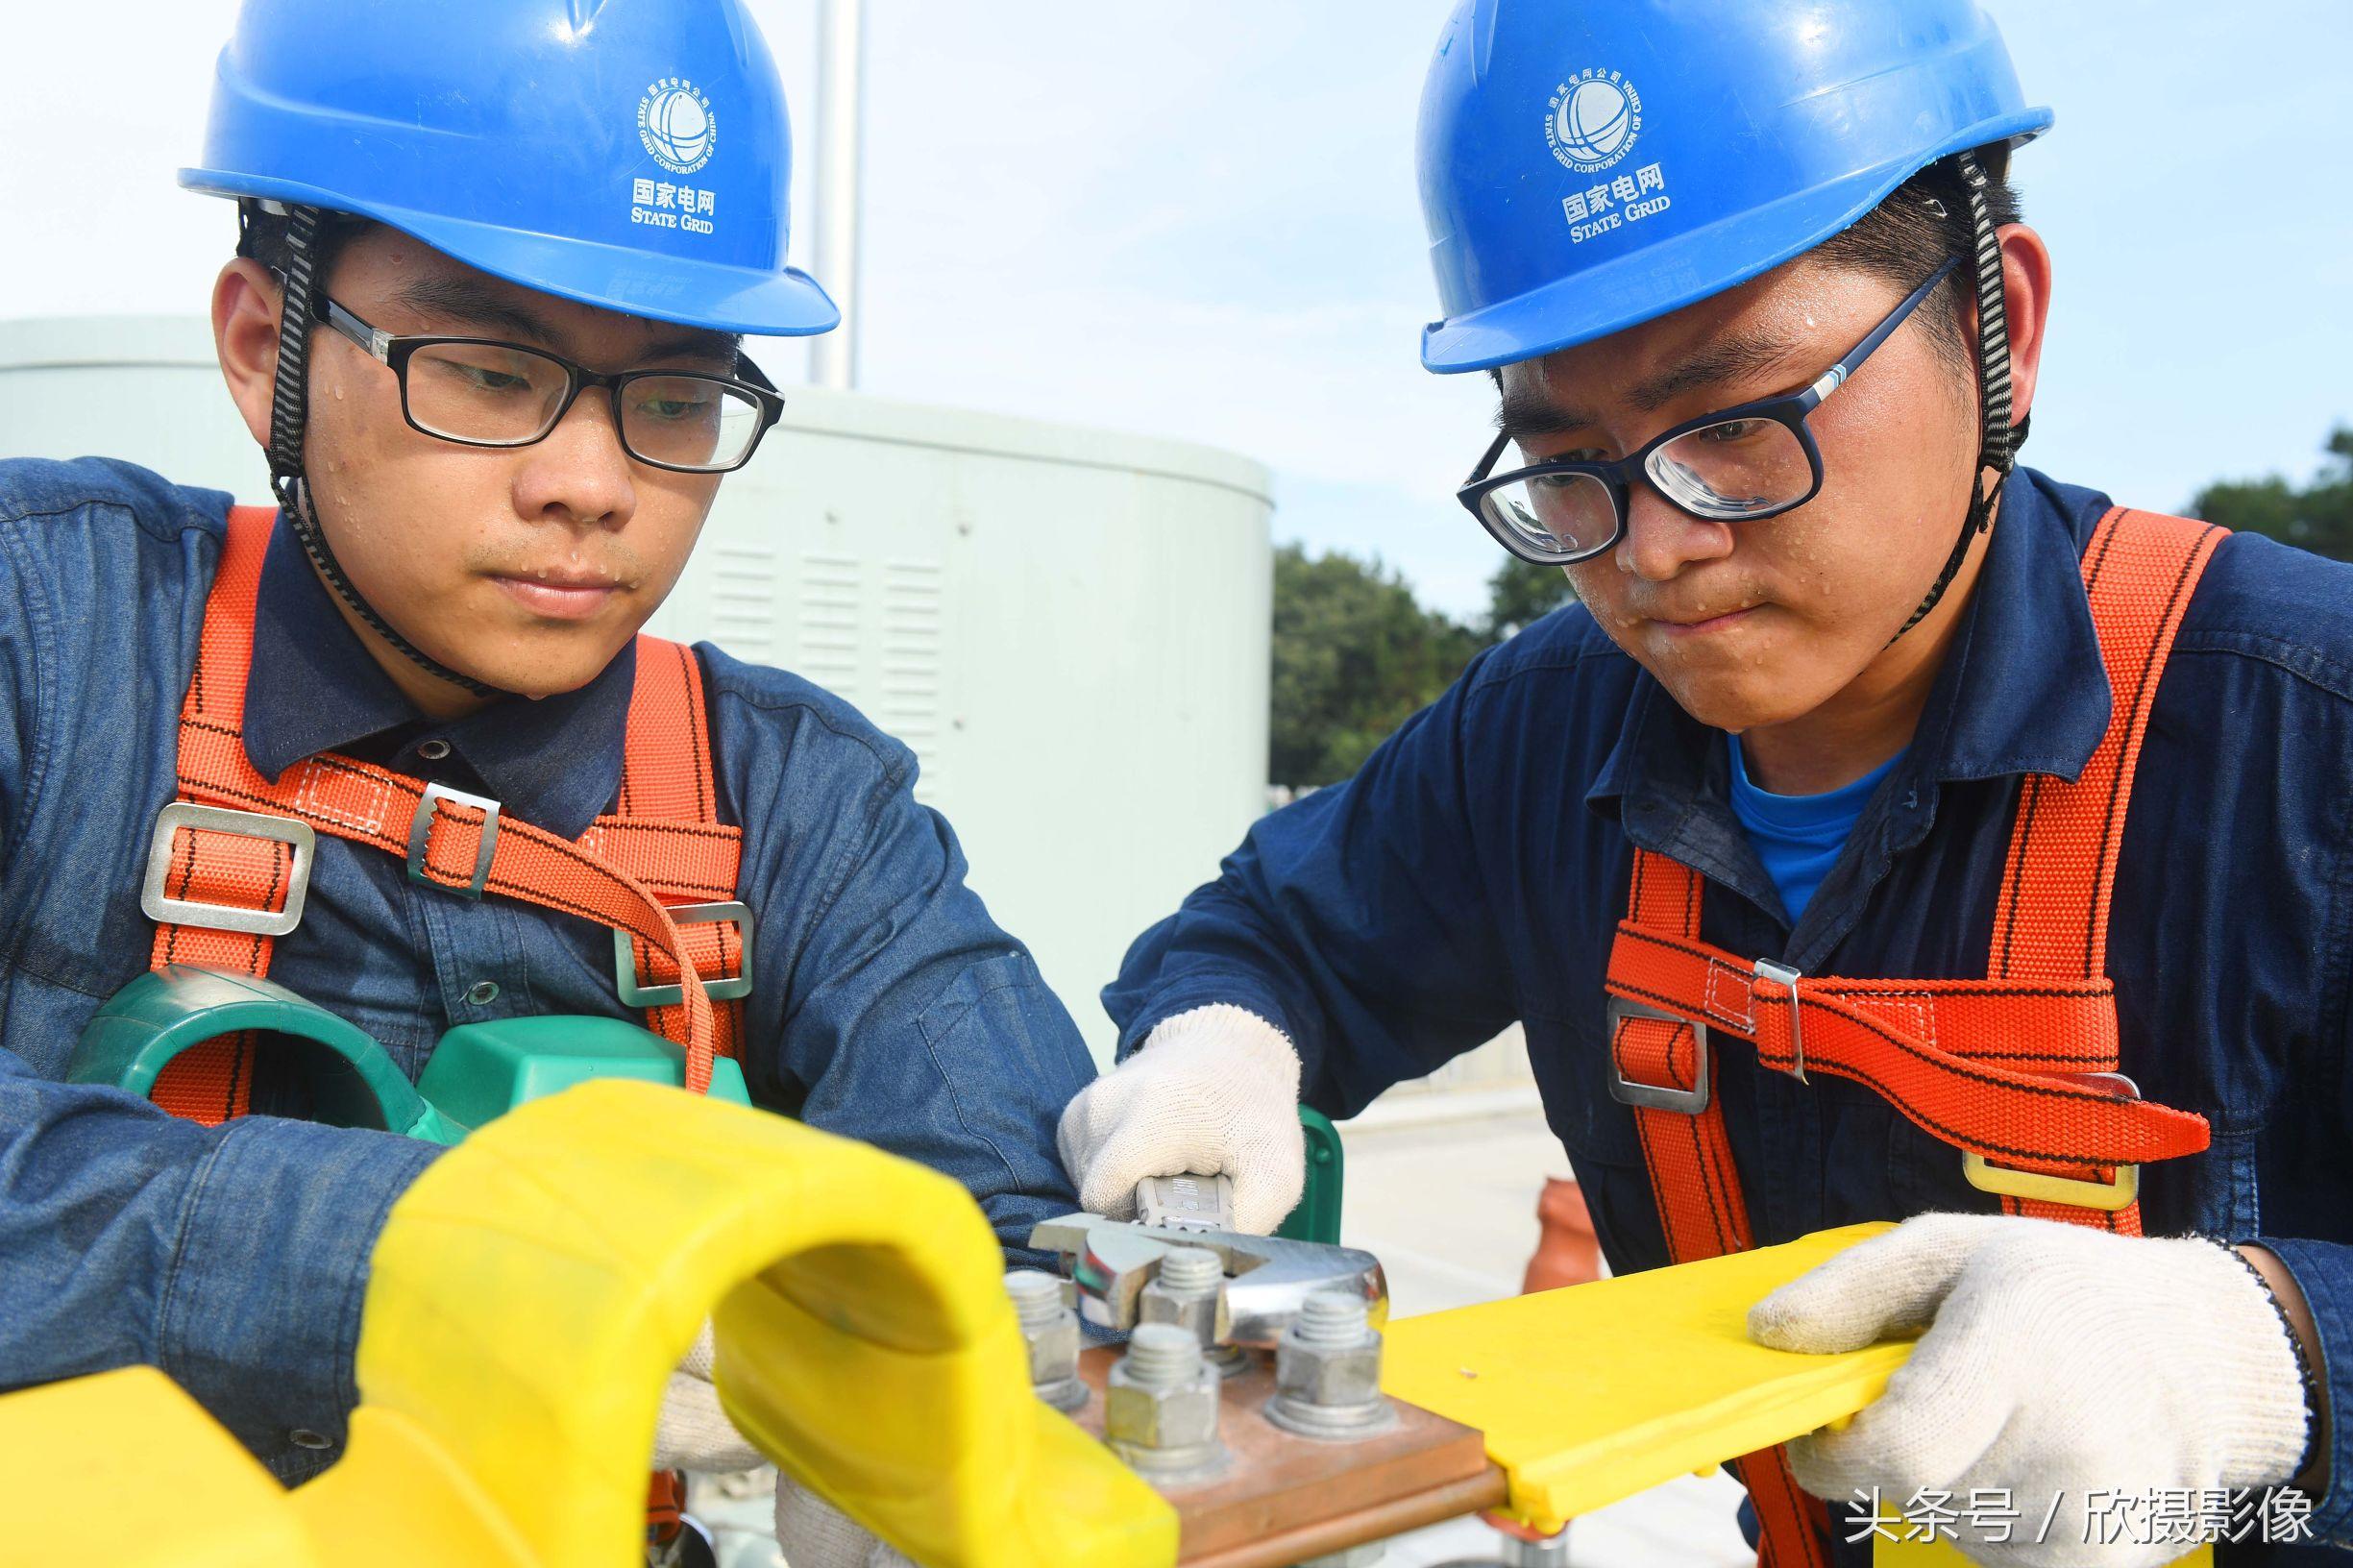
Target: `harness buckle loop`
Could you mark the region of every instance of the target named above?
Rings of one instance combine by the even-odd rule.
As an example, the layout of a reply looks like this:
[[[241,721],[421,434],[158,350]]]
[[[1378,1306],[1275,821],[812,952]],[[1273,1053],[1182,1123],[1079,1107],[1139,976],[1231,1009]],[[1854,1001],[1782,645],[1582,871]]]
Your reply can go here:
[[[752,988],[753,916],[747,904],[737,900],[667,907],[673,921],[679,925],[735,922],[741,933],[741,954],[737,975],[707,978],[702,982],[707,995],[713,1001],[732,1000],[748,995]],[[651,987],[639,983],[630,932],[617,928],[613,931],[616,985],[622,1001],[629,1007],[646,1008],[678,1005],[684,1000],[684,983]]]
[[[2121,1212],[2138,1200],[2139,1165],[2133,1164],[2116,1166],[2113,1181],[2103,1182],[2068,1178],[1995,1165],[1973,1151],[1962,1151],[1963,1174],[1972,1186],[1991,1193],[2109,1213]],[[2143,1097],[2135,1082],[2125,1074],[2102,1072],[2077,1075],[2084,1082],[2119,1089],[2116,1098],[2139,1100]]]
[[[428,782],[419,800],[408,835],[406,864],[409,879],[478,901],[482,896],[494,857],[502,807],[498,800]],[[440,802],[444,801],[477,810],[484,815],[471,882],[463,887],[444,882],[428,874],[428,844]]]
[[[140,898],[142,913],[159,923],[179,924],[272,937],[292,933],[302,919],[315,851],[316,834],[311,824],[297,819],[175,801],[162,806],[156,820]],[[282,909],[253,909],[169,896],[164,891],[176,854],[177,836],[182,829],[282,842],[291,846],[291,868]]]
[[[1611,995],[1605,998],[1605,1038],[1609,1066],[1608,1091],[1613,1099],[1626,1105],[1698,1115],[1706,1109],[1711,1100],[1709,1032],[1705,1024],[1645,1004]],[[1628,1079],[1618,1066],[1616,1047],[1619,1025],[1631,1017],[1654,1019],[1686,1026],[1694,1032],[1696,1066],[1692,1090],[1637,1083]]]
[[[1796,985],[1802,976],[1801,969],[1762,957],[1754,960],[1753,972],[1756,979],[1770,980],[1789,990],[1790,1036],[1794,1061],[1791,1071],[1798,1083],[1811,1087],[1805,1070],[1805,1061],[1802,1034],[1802,1006]]]

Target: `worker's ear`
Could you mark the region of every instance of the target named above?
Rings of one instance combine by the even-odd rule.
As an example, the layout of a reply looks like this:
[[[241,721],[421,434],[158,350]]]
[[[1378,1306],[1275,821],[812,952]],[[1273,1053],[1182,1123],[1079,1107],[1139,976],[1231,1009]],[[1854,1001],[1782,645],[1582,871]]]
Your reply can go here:
[[[2005,293],[2004,306],[2010,341],[2013,422],[2022,421],[2030,412],[2038,381],[2052,279],[2052,261],[2047,248],[2037,232],[2022,224],[2009,224],[1997,231],[2002,256]]]
[[[217,355],[228,389],[257,445],[268,447],[279,341],[282,293],[275,276],[256,260],[240,257],[226,264],[216,279],[210,305]]]

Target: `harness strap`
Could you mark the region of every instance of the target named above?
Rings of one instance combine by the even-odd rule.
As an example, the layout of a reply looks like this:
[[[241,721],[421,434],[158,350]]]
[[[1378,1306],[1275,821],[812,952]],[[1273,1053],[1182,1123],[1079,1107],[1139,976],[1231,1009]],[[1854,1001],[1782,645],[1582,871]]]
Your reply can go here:
[[[2210,1136],[2204,1117],[2120,1095],[2118,1042],[2113,986],[2105,974],[2105,927],[2132,779],[2160,675],[2194,587],[2224,530],[2198,522],[2116,510],[2100,522],[2082,568],[2113,701],[2109,727],[2078,780],[2035,774],[2022,787],[1984,980],[1808,977],[1745,960],[1699,940],[1703,878],[1669,857],[1636,848],[1628,914],[1614,941],[1605,988],[1611,996],[1654,1012],[1614,1013],[1609,1041],[1613,1072],[1627,1084],[1640,1139],[1671,1262],[1680,1263],[1754,1244],[1719,1102],[1708,1090],[1712,1035],[1720,1030],[1751,1041],[1764,1066],[1801,1077],[1822,1070],[1870,1085],[1916,1125],[1971,1155],[2017,1171],[2107,1184],[2122,1166],[2203,1151]],[[1778,1448],[1734,1463],[1759,1512],[1764,1568],[1822,1563],[1826,1514],[1797,1490]],[[2004,1194],[2004,1211],[2139,1233],[2137,1203],[2116,1210]]]
[[[742,830],[718,819],[708,719],[699,662],[687,645],[640,636],[616,813],[598,817],[579,842],[590,853],[625,868],[673,906],[723,903],[737,899]],[[737,919],[679,921],[686,956],[698,974],[708,978],[744,975],[748,931]],[[632,933],[628,956],[638,985],[649,989],[680,985],[679,965],[657,946]],[[682,1002],[647,1008],[648,1028],[676,1042],[686,1044],[687,1011]],[[737,1055],[743,1032],[740,1000],[719,1005],[717,1048],[722,1055]]]
[[[292,888],[293,846],[286,842],[184,829],[178,832],[163,888],[168,896],[240,909],[276,912],[284,909]],[[255,1035],[242,1031],[192,1047],[164,1066],[152,1091],[155,1102],[173,1115],[212,1124],[248,1114]],[[265,978],[274,949],[272,937],[186,924],[168,923],[158,926],[151,951],[152,969],[181,962]]]
[[[1989,973],[1994,979],[2064,985],[2102,979],[2114,877],[2134,777],[2159,680],[2197,582],[2226,530],[2198,521],[2117,509],[2104,518],[2086,553],[2083,576],[2114,703],[2109,726],[2075,782],[2033,774],[2023,784],[1990,948]],[[2005,1213],[2102,1224],[2122,1234],[2140,1235],[2138,1205],[2113,1213],[2005,1194]],[[2113,1163],[2083,1159],[2100,1152],[2085,1146],[2074,1161],[2008,1161],[2030,1172],[2098,1184],[2114,1180]],[[2106,1056],[2091,1071],[2115,1074],[2120,1065],[2112,1027]]]
[[[2203,1118],[2051,1075],[2114,1071],[2113,995],[2105,985],[2042,993],[2004,982],[1889,983],[1802,977],[1792,983],[1759,975],[1720,949],[1628,925],[1618,931],[1608,970],[1608,992],[1751,1038],[1761,1065],[1784,1072],[1830,1072],[1870,1086],[1923,1130],[1959,1148],[2010,1165],[2037,1162],[2117,1166],[2196,1153],[2208,1143]],[[1667,861],[1673,874],[1698,879],[1685,869]],[[1654,1081],[1628,1071],[1630,1082]]]
[[[274,785],[253,769],[242,745],[242,715],[258,582],[275,513],[264,507],[233,508],[180,725],[178,774],[182,800],[287,820],[408,859],[412,877],[474,896],[491,892],[584,917],[625,933],[642,961],[681,990],[676,1004],[649,1010],[650,1024],[686,1048],[686,1087],[706,1090],[713,1054],[731,1051],[740,1030],[732,1017],[723,1023],[699,975],[741,972],[742,932],[730,923],[678,925],[663,902],[706,902],[734,896],[741,830],[717,822],[699,670],[690,649],[642,638],[624,765],[625,811],[599,819],[578,845],[484,807],[490,804],[354,759],[325,753],[290,768]],[[184,822],[172,830],[163,894],[249,912],[285,910],[297,876],[297,848],[288,842]],[[211,1124],[250,1108],[251,1035],[210,1041],[181,1056],[159,1076],[153,1098],[171,1113]],[[159,922],[152,961],[207,964],[259,976],[268,972],[273,937],[170,920]],[[638,816],[627,807],[640,800],[661,815]]]

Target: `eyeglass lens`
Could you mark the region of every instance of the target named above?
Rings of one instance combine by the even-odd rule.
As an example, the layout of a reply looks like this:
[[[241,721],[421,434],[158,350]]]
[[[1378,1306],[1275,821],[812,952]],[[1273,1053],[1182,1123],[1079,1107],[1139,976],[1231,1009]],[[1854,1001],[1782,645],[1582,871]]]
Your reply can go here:
[[[1784,508],[1804,499],[1813,485],[1811,463],[1794,429],[1777,420],[1746,418],[1722,421],[1681,434],[1652,452],[1643,463],[1646,474],[1671,501],[1701,517],[1733,522]],[[1485,516],[1537,551],[1565,557],[1601,551],[1608,546],[1618,531],[1617,502],[1609,486],[1595,475],[1575,473],[1540,473],[1497,485],[1479,498]]]
[[[408,417],[432,433],[464,441],[502,445],[524,445],[544,437],[555,425],[571,380],[563,364],[529,351],[503,345],[450,343],[422,346],[410,356],[405,379]],[[619,387],[619,415],[623,446],[639,458],[682,468],[724,469],[742,461],[760,433],[762,409],[756,402],[722,380],[691,375],[650,375],[627,378]]]
[[[1708,519],[1734,521],[1787,506],[1804,499],[1813,485],[1812,468],[1803,446],[1791,427],[1773,419],[1746,418],[1723,421],[1685,433],[1653,451],[1644,466],[1653,482],[1679,504]]]
[[[1482,495],[1479,502],[1487,518],[1542,552],[1567,554],[1590,551],[1606,547],[1616,532],[1615,502],[1607,485],[1595,476],[1584,474],[1541,474],[1498,485]]]

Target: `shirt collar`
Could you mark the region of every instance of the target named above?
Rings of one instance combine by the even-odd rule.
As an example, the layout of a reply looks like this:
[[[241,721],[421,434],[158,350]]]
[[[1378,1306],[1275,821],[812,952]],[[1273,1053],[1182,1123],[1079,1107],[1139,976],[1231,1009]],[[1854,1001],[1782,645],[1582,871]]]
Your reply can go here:
[[[2080,773],[2109,724],[2111,696],[2080,575],[2081,551],[2109,502],[2096,493],[2056,483],[2022,469],[2006,488],[1982,569],[1902,764],[1914,782],[1930,784],[2036,772],[2072,779]],[[1685,714],[1645,671],[1638,676],[1618,737],[1586,798],[1597,812],[1623,818],[1632,833],[1640,817],[1650,828],[1636,838],[1670,853],[1676,827],[1703,796],[1724,796],[1729,781],[1714,733]]]
[[[428,740],[441,739],[510,814],[566,838],[578,838],[617,796],[634,674],[634,640],[585,687],[542,698],[505,698],[459,720],[429,723],[385,674],[345,621],[288,527],[279,527],[269,541],[257,592],[253,655],[246,690],[243,742],[252,765],[273,782],[299,760],[381,739],[399,741],[389,765],[404,772],[418,772],[415,747]]]

